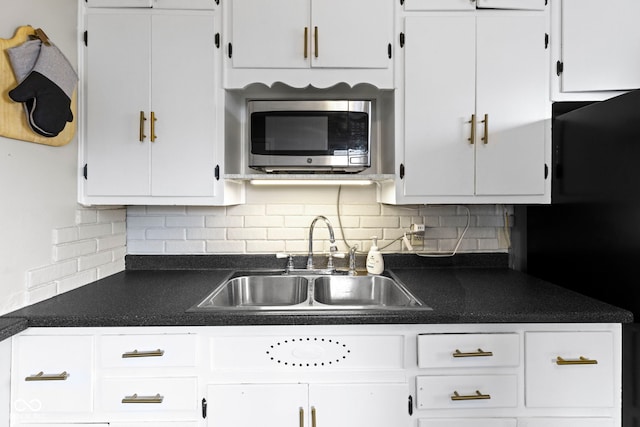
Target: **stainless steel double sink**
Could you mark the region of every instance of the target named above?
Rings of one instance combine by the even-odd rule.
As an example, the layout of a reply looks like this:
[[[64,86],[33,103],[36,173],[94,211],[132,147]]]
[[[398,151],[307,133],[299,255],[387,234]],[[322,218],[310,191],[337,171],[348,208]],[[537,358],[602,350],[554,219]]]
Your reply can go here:
[[[409,292],[400,281],[388,275],[351,276],[334,274],[330,275],[280,274],[271,272],[235,273],[217,285],[211,293],[202,301],[188,310],[189,312],[232,311],[251,311],[336,310],[429,310],[431,309]]]

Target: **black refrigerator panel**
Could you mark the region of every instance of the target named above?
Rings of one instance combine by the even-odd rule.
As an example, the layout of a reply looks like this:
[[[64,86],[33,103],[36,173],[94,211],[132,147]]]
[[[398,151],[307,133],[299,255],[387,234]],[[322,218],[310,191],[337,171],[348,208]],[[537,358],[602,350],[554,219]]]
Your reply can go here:
[[[553,104],[552,135],[553,157],[552,204],[567,203],[612,202],[640,201],[640,89],[604,101],[591,103],[563,102]]]
[[[552,205],[517,206],[515,231],[521,236],[521,246],[513,249],[515,258],[521,258],[520,268],[527,273],[633,312],[636,323],[623,325],[623,398],[622,427],[638,427],[640,423],[640,89],[605,101],[597,102],[562,102],[553,104],[552,133]]]

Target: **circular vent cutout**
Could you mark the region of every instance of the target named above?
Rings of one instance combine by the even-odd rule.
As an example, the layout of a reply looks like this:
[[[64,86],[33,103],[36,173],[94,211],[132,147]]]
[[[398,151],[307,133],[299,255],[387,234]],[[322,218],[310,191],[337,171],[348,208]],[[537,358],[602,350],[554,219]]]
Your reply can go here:
[[[285,366],[311,368],[333,366],[344,362],[351,352],[346,343],[334,338],[312,337],[295,338],[281,339],[270,345],[266,352],[267,357],[274,363]]]

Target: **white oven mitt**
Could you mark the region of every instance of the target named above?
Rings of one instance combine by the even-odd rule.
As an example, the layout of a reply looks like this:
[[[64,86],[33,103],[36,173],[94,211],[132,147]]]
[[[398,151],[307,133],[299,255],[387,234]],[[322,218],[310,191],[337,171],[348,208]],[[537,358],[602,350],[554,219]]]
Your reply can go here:
[[[73,114],[70,108],[72,94],[78,81],[78,77],[73,68],[66,58],[54,44],[44,45],[38,40],[32,40],[9,50],[9,55],[13,69],[19,82],[18,86],[9,92],[10,99],[24,104],[28,122],[34,132],[47,137],[55,137],[64,129],[67,122],[73,121]],[[34,56],[36,43],[40,44],[38,54],[32,68],[23,79],[23,76]]]

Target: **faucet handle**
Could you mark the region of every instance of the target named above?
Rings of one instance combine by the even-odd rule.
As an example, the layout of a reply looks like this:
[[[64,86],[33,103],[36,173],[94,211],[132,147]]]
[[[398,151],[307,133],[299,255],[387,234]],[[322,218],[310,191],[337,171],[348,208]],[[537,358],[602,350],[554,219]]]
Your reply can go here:
[[[288,272],[294,269],[293,255],[291,254],[281,253],[277,253],[275,257],[280,259],[284,258],[288,258],[288,261],[286,266],[285,271]]]

